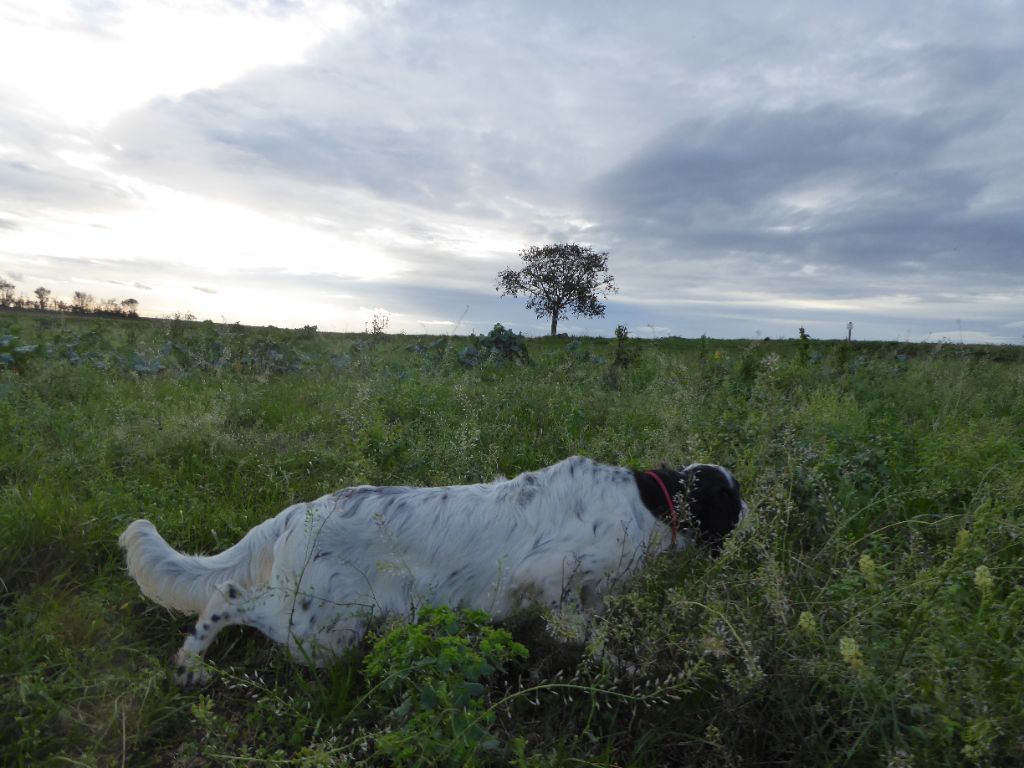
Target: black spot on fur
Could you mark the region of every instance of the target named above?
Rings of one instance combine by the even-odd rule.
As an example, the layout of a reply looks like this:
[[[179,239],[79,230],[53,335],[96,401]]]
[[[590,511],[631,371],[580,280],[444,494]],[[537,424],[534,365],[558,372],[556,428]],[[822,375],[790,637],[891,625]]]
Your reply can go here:
[[[332,554],[330,551],[326,551],[320,550],[322,551],[318,551],[314,557],[314,560],[317,560],[326,557],[330,556]]]
[[[219,619],[221,618],[219,614],[212,614],[210,617],[211,622],[215,623],[221,620]]]
[[[210,624],[208,623],[203,623],[203,629],[204,631],[208,631],[210,628]]]
[[[229,599],[233,599],[237,598],[239,593],[237,589],[233,586],[229,586],[228,593]]]
[[[311,606],[312,602],[310,598],[307,598],[302,601],[301,606],[303,610],[309,610]]]

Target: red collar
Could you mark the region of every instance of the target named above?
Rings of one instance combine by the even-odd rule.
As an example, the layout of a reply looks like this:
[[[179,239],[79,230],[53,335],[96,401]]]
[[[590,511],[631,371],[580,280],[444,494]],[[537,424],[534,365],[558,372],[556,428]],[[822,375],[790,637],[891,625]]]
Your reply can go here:
[[[653,471],[647,471],[646,474],[654,479],[661,489],[665,497],[670,512],[671,530],[671,545],[673,549],[676,547],[678,524],[678,516],[676,507],[673,501],[672,497],[663,481],[657,473]]]

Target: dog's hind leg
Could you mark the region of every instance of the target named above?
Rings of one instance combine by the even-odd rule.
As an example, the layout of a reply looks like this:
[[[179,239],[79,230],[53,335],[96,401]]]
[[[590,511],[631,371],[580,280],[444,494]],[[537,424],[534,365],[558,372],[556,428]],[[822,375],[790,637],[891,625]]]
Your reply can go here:
[[[284,642],[286,638],[272,620],[275,610],[280,611],[280,601],[268,586],[246,589],[233,582],[229,581],[218,585],[213,595],[202,610],[194,627],[175,656],[174,665],[175,680],[181,687],[204,684],[208,676],[203,664],[203,657],[219,632],[228,626],[241,625],[254,627],[277,642]]]
[[[202,685],[208,677],[202,658],[219,632],[226,627],[236,625],[253,627],[277,643],[285,644],[297,661],[319,665],[359,641],[365,632],[365,621],[357,617],[352,610],[340,610],[313,596],[290,588],[263,586],[245,589],[233,582],[225,582],[218,586],[174,660],[175,681],[181,686]]]

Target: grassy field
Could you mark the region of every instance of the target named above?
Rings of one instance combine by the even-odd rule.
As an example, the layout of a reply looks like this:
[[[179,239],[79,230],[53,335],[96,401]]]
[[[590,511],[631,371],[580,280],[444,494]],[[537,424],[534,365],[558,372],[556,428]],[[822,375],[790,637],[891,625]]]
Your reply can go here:
[[[475,339],[331,334],[171,321],[122,321],[0,313],[0,765],[694,765],[919,766],[1024,765],[1024,348],[794,341],[529,339],[529,364],[520,365]],[[357,483],[430,485],[481,481],[546,465],[574,453],[633,467],[706,460],[730,466],[740,479],[753,512],[716,560],[694,550],[662,557],[613,600],[585,642],[572,624],[530,615],[494,630],[478,616],[439,612],[416,628],[387,627],[333,667],[317,671],[297,666],[254,631],[227,630],[213,648],[214,681],[204,690],[181,692],[169,683],[168,662],[190,621],[145,601],[125,573],[116,537],[130,520],[146,516],[179,549],[217,552],[290,503]]]

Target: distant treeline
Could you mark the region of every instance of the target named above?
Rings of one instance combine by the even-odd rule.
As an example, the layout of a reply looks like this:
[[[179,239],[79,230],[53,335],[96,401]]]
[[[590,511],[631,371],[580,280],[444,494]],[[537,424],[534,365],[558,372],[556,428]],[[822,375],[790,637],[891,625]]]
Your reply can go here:
[[[98,300],[90,294],[80,291],[75,292],[70,302],[52,298],[52,291],[42,286],[34,289],[35,301],[23,295],[16,295],[16,285],[0,277],[0,308],[45,310],[81,314],[95,314],[109,316],[137,318],[139,302],[134,297],[122,300],[114,299]]]

